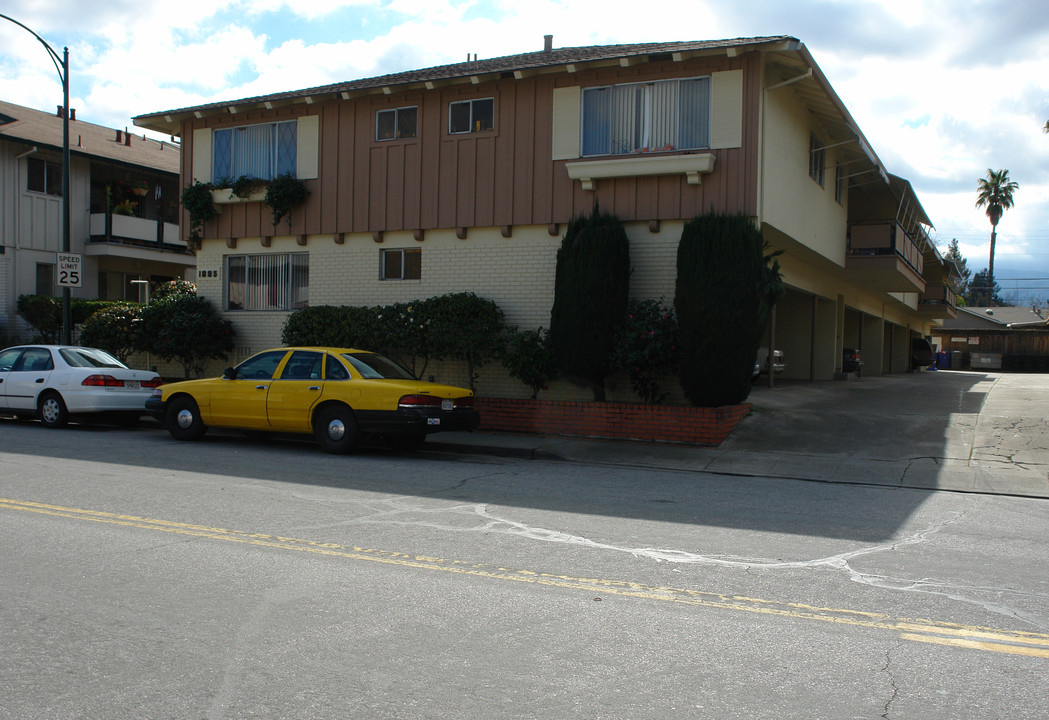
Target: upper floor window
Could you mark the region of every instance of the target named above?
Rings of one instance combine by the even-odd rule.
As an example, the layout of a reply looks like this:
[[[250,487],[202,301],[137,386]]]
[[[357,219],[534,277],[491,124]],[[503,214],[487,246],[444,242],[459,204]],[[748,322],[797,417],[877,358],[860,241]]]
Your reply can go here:
[[[710,78],[696,78],[589,88],[584,89],[582,100],[582,156],[704,148],[709,146],[710,114]]]
[[[456,134],[489,131],[494,128],[494,98],[452,102],[449,106],[449,133]]]
[[[244,176],[266,180],[285,174],[297,175],[297,121],[288,121],[219,129],[215,130],[212,147],[213,155],[212,170],[213,182],[220,183]]]
[[[413,106],[378,111],[376,115],[376,140],[382,141],[417,137],[417,126],[418,108]]]
[[[42,159],[30,156],[27,160],[27,190],[61,197],[62,191],[62,166],[58,163],[48,162]]]
[[[810,135],[809,172],[809,176],[823,188],[825,184],[825,171],[826,153],[824,145],[815,135]]]
[[[309,276],[309,253],[272,253],[268,254],[231,256],[226,257],[226,310],[297,310],[308,306]]]

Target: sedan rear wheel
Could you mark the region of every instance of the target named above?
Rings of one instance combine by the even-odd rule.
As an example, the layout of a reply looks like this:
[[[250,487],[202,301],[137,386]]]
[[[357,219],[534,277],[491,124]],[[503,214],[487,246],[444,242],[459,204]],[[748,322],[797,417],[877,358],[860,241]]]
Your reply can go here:
[[[179,396],[169,402],[165,415],[165,425],[172,437],[178,440],[195,440],[201,438],[206,431],[206,427],[201,419],[198,406],[192,398],[187,396]]]
[[[359,433],[353,411],[348,407],[341,405],[329,405],[318,411],[314,421],[314,434],[322,449],[326,452],[334,454],[344,454],[350,452],[356,445]]]
[[[48,392],[40,398],[38,409],[38,417],[45,426],[52,428],[56,428],[61,427],[67,424],[69,418],[67,409],[60,395],[56,392]]]

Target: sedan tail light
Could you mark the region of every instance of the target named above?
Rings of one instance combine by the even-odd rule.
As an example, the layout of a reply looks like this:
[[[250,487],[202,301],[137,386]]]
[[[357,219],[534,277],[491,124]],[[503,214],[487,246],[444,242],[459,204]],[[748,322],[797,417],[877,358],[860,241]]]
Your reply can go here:
[[[159,387],[164,383],[159,377],[153,379],[140,381],[143,388],[155,388]]]
[[[85,386],[112,387],[124,387],[124,381],[110,375],[104,374],[94,374],[85,378],[80,385]]]
[[[454,402],[456,408],[472,408],[475,404],[474,400],[474,396],[468,396],[455,399]]]

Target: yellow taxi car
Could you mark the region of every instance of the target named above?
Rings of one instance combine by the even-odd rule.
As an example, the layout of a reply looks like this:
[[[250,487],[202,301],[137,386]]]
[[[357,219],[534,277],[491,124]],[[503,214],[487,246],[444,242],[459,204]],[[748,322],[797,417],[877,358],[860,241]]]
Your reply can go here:
[[[350,451],[364,434],[377,437],[401,447],[412,447],[422,442],[428,434],[442,431],[473,430],[479,425],[479,414],[475,408],[473,393],[469,389],[417,380],[408,370],[382,355],[357,349],[320,347],[287,347],[263,351],[228,369],[221,377],[171,383],[159,387],[145,403],[146,411],[161,422],[177,440],[198,440],[209,427],[308,434],[312,433],[325,452],[342,453]]]

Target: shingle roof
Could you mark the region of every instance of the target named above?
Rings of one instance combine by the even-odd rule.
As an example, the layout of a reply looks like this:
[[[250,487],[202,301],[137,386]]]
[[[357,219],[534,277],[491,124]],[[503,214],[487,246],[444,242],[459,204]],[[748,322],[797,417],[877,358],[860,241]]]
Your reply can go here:
[[[69,125],[70,152],[74,155],[98,158],[175,174],[179,172],[179,147],[173,144],[131,135],[129,144],[126,134],[121,131],[122,139],[117,141],[117,130],[71,118]],[[61,151],[63,143],[63,120],[59,112],[50,113],[0,101],[0,139],[18,142],[22,144]]]
[[[1049,324],[1049,320],[1045,310],[1038,312],[1029,307],[1010,306],[976,307],[967,306],[958,308],[960,312],[959,321],[966,315],[977,317],[985,321],[1005,326],[1016,324]]]
[[[323,95],[335,95],[382,88],[506,73],[534,71],[573,64],[590,63],[642,56],[679,53],[698,53],[761,45],[774,45],[786,42],[801,45],[798,40],[789,35],[721,40],[593,46],[561,48],[439,66],[297,90],[140,115],[133,119],[136,125],[153,128],[171,126],[171,116],[222,110],[232,106],[240,106],[287,101]]]

